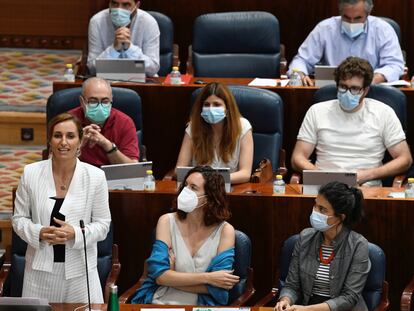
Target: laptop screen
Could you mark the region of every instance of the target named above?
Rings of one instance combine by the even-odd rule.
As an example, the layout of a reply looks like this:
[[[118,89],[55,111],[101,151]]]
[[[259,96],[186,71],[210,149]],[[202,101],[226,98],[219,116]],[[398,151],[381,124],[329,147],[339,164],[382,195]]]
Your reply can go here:
[[[96,76],[109,80],[145,83],[145,63],[143,60],[125,59],[96,59]]]

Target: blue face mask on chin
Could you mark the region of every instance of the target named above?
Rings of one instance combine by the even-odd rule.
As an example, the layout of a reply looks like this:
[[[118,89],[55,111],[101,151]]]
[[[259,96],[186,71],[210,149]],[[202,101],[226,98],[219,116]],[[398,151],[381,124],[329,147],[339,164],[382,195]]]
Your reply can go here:
[[[102,106],[104,105],[98,104],[97,107],[91,107],[88,105],[86,105],[86,109],[85,116],[88,119],[93,123],[98,124],[103,124],[108,118],[110,114],[111,110],[111,104],[107,107]]]
[[[205,121],[206,122],[210,124],[216,124],[218,123],[224,119],[226,115],[223,107],[203,107],[202,109],[201,116]]]
[[[349,90],[348,89],[345,93],[339,92],[337,93],[337,97],[339,101],[339,103],[342,109],[348,112],[352,111],[353,110],[359,105],[362,94],[355,95],[351,94]]]
[[[131,21],[131,11],[119,8],[112,9],[111,7],[110,12],[110,14],[112,22],[116,28],[124,27],[128,25]]]

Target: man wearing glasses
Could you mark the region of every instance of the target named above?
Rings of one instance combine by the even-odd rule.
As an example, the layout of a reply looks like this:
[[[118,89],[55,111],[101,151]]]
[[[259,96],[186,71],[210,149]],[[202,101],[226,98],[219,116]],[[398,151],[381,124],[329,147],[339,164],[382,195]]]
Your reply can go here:
[[[80,99],[80,106],[70,111],[73,114],[82,122],[84,132],[81,150],[80,160],[96,166],[111,164],[129,163],[138,162],[139,157],[138,140],[134,123],[132,119],[122,112],[112,107],[112,90],[110,85],[106,80],[99,78],[90,78],[83,83]]]
[[[338,88],[337,99],[315,104],[309,108],[299,131],[291,160],[293,168],[298,171],[319,169],[326,170],[335,170],[356,171],[358,184],[370,186],[381,185],[381,179],[388,176],[394,176],[406,171],[411,165],[412,159],[401,124],[393,109],[386,104],[370,98],[365,98],[373,78],[373,70],[368,61],[355,57],[349,57],[339,65],[335,72],[335,80]],[[386,149],[394,159],[383,165],[382,161]],[[315,149],[317,159],[315,164],[310,163],[309,158]]]
[[[349,56],[357,56],[368,60],[375,70],[372,83],[380,83],[386,81],[391,82],[397,80],[403,74],[404,66],[404,60],[398,38],[393,28],[385,21],[380,18],[370,15],[374,5],[372,0],[338,0],[338,5],[340,16],[335,16],[321,21],[312,31],[300,47],[297,54],[292,61],[289,67],[289,72],[296,68],[301,74],[304,85],[313,85],[313,81],[308,76],[314,72],[314,66],[319,63],[326,65],[336,66]]]
[[[158,25],[155,19],[148,13],[139,8],[141,1],[133,0],[109,0],[109,8],[99,12],[91,18],[89,25],[88,36],[88,59],[87,64],[91,74],[95,74],[95,60],[99,58],[109,59],[124,58],[140,60],[145,60],[145,69],[147,76],[152,76],[156,75],[159,69],[159,41],[160,33]]]

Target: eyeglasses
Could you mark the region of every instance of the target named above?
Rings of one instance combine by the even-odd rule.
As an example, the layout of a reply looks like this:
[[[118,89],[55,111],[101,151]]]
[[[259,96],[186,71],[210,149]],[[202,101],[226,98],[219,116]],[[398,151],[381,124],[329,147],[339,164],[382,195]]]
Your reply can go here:
[[[92,98],[93,99],[85,99],[86,104],[91,108],[95,108],[100,104],[104,107],[106,108],[112,105],[112,101],[109,99],[104,99],[100,100]]]
[[[342,93],[346,93],[349,90],[352,95],[357,95],[361,94],[364,89],[364,87],[358,87],[354,86],[348,87],[344,85],[339,85],[338,88],[338,92]]]
[[[131,9],[133,5],[130,3],[119,3],[115,1],[111,1],[110,3],[110,7],[113,8],[120,8],[124,9],[129,10]]]

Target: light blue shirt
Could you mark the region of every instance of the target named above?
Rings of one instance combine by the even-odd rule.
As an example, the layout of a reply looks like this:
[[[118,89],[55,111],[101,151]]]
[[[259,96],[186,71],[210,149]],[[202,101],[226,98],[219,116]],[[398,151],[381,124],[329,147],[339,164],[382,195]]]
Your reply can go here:
[[[159,56],[160,50],[159,43],[160,33],[158,25],[155,19],[148,13],[138,8],[136,16],[133,19],[130,25],[131,35],[131,42],[130,46],[125,52],[126,58],[141,60],[145,60],[145,69],[147,77],[156,75],[159,69]],[[91,74],[95,74],[95,60],[98,58],[110,59],[111,58],[120,58],[120,53],[115,49],[113,45],[115,37],[115,28],[111,20],[109,13],[109,8],[99,12],[91,18],[89,25],[88,38],[89,45],[88,60],[87,64]]]
[[[298,53],[294,58],[289,66],[289,70],[298,69],[307,75],[314,72],[314,68],[315,64],[320,63],[327,65],[337,66],[345,59],[350,56],[356,56],[368,60],[374,69],[374,72],[383,74],[388,82],[398,80],[403,73],[404,67],[404,62],[402,53],[397,36],[394,30],[388,23],[377,17],[372,16],[368,16],[363,33],[354,39],[350,39],[342,30],[341,25],[341,16],[336,16],[324,20],[316,26],[299,48]]]

